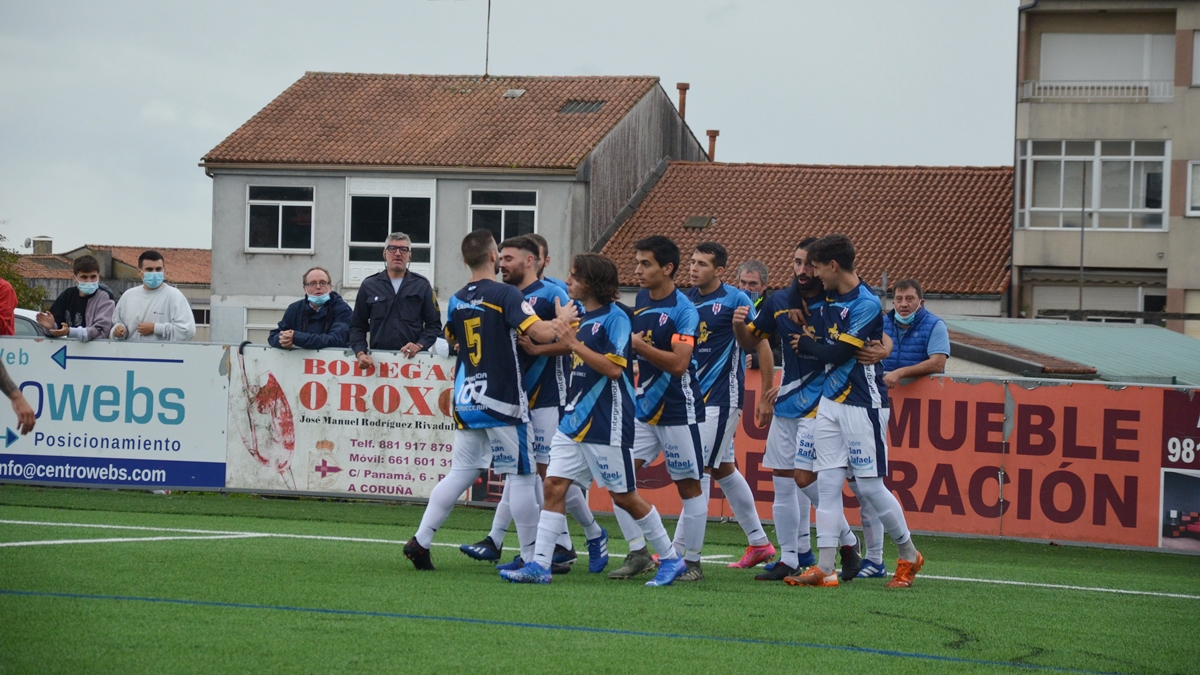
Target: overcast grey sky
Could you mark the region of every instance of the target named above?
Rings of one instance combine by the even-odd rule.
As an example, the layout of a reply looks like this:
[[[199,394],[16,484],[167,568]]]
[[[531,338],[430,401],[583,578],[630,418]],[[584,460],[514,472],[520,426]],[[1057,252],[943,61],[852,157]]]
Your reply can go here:
[[[202,247],[211,246],[211,183],[197,165],[199,158],[307,71],[473,74],[483,73],[486,0],[311,1],[205,0],[74,2],[0,0],[0,222],[11,247],[36,234],[53,236],[57,252],[86,243]],[[673,99],[676,81],[689,81],[688,121],[700,139],[708,128],[721,129],[716,155],[721,161],[852,164],[1011,165],[1017,3],[1013,0],[854,0],[840,2],[744,0],[493,0],[490,73],[501,75],[657,75]]]

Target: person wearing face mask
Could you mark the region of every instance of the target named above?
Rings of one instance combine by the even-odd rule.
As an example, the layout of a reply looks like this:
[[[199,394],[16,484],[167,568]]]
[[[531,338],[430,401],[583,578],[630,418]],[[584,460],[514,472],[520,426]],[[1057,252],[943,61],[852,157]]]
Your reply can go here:
[[[142,285],[127,290],[116,304],[110,338],[146,341],[188,341],[195,335],[196,327],[191,308],[185,296],[176,288],[165,283],[165,262],[161,253],[148,249],[139,256],[138,264]]]
[[[950,348],[947,326],[943,320],[924,308],[923,290],[919,282],[913,279],[906,279],[897,283],[894,288],[894,309],[884,315],[884,329],[896,346],[891,356],[882,362],[885,385],[890,388],[899,386],[901,379],[940,373],[944,371]]]
[[[752,303],[755,315],[763,303],[770,295],[767,285],[769,271],[767,266],[759,260],[748,260],[737,267],[737,287],[746,293]],[[782,343],[779,336],[773,334],[768,340],[776,365],[780,365],[782,361]],[[747,369],[759,369],[758,356],[757,352],[749,352],[747,356]]]
[[[89,255],[83,255],[73,261],[73,274],[78,286],[66,290],[58,296],[48,312],[44,311],[37,314],[37,322],[53,337],[68,337],[86,342],[107,337],[112,325],[115,303],[106,289],[101,288],[99,265],[97,259]]]
[[[313,267],[302,276],[303,287],[306,297],[289,306],[277,328],[271,331],[268,341],[272,347],[287,349],[305,349],[346,348],[349,343],[349,330],[353,311],[339,294],[332,291],[331,278],[327,270],[320,267]]]

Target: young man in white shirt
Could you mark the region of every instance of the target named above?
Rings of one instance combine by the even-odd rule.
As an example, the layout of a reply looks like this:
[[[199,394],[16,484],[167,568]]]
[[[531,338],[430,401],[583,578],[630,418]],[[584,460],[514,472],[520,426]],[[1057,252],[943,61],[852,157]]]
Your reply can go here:
[[[188,341],[195,335],[196,327],[190,304],[180,290],[165,283],[165,262],[161,253],[148,249],[139,256],[138,264],[142,285],[128,290],[119,299],[113,316],[112,339],[122,339],[148,341]]]

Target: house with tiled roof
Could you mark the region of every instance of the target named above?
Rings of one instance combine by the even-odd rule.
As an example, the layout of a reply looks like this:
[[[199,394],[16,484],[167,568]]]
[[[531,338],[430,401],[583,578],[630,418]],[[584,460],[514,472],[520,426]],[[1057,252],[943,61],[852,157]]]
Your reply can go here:
[[[213,181],[213,337],[224,341],[263,340],[286,306],[302,295],[301,276],[314,265],[329,269],[336,288],[351,302],[362,279],[383,269],[383,243],[390,232],[402,231],[412,237],[412,269],[430,278],[441,298],[454,293],[469,277],[461,262],[459,242],[471,229],[488,228],[499,239],[535,231],[549,240],[552,276],[565,277],[571,254],[591,249],[608,233],[647,177],[666,159],[704,161],[708,157],[655,77],[503,77],[359,74],[309,72],[204,156],[201,165]]]
[[[725,279],[736,284],[736,267],[749,260],[759,260],[769,267],[768,287],[779,289],[791,283],[793,248],[802,238],[840,232],[853,239],[857,252],[856,269],[865,281],[878,289],[906,278],[916,278],[925,286],[928,307],[935,313],[1000,316],[1009,281],[1012,204],[1012,167],[844,166],[670,162],[656,183],[649,187],[632,213],[598,249],[617,262],[623,287],[635,287],[633,243],[654,233],[669,236],[678,243],[686,258],[697,243],[711,240],[723,244],[730,253]],[[687,285],[686,275],[678,276],[679,284]]]

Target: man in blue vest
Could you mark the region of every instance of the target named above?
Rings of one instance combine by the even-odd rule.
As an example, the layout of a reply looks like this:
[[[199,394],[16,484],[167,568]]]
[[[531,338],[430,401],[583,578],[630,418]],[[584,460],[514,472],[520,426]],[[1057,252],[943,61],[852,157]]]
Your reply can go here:
[[[943,320],[924,308],[923,289],[917,280],[907,279],[897,283],[894,288],[894,309],[884,316],[884,331],[893,339],[894,347],[891,356],[882,362],[885,385],[890,388],[899,386],[901,379],[939,373],[943,372],[950,350],[947,326]]]

